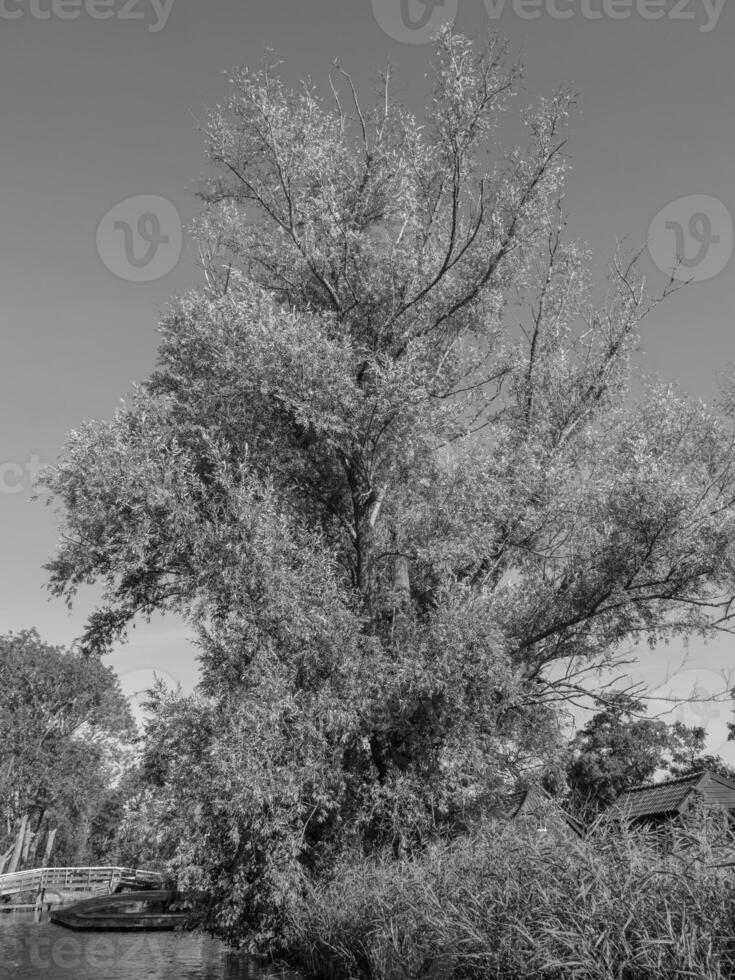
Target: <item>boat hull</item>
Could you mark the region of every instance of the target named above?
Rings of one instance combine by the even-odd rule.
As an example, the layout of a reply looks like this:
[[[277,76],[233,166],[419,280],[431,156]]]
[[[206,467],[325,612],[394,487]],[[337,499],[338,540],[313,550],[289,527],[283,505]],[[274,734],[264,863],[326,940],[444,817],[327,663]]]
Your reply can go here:
[[[184,927],[189,918],[186,914],[138,915],[122,913],[118,915],[76,915],[61,911],[50,912],[50,921],[58,925],[77,930],[96,931],[156,931],[171,930]]]
[[[123,893],[91,899],[51,911],[49,916],[52,923],[71,929],[93,931],[159,931],[187,927],[192,917],[185,911],[168,911],[167,907],[176,895],[172,890],[133,894]],[[147,904],[151,909],[140,908]]]

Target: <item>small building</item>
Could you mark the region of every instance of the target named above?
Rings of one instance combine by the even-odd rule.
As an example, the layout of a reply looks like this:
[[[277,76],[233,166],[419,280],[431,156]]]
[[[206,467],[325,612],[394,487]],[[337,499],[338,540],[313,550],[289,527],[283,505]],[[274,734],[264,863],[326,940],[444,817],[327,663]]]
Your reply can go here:
[[[621,793],[613,805],[614,809],[619,811],[633,823],[660,824],[685,813],[697,799],[707,808],[714,807],[728,811],[735,821],[735,782],[711,770],[704,770],[690,775],[670,779],[657,783],[649,783],[633,787]]]
[[[663,846],[667,849],[671,843],[671,832],[675,826],[686,826],[688,817],[699,811],[712,816],[723,815],[716,837],[725,831],[725,837],[720,839],[723,844],[735,834],[735,781],[710,770],[704,770],[694,774],[636,786],[622,792],[608,811],[612,815],[626,820],[631,827],[656,831]]]
[[[491,810],[490,815],[498,818],[520,823],[541,833],[560,834],[565,837],[571,835],[581,839],[586,835],[584,825],[565,810],[539,784],[533,784],[528,788],[508,795],[500,800]]]

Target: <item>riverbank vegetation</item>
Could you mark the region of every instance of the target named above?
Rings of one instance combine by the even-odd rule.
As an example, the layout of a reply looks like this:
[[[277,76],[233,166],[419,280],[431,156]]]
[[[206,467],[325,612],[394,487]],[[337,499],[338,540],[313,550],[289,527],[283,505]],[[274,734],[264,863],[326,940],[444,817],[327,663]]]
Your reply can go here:
[[[318,930],[338,938],[349,971],[361,914],[361,875],[378,904],[378,931],[405,920],[409,945],[452,937],[475,956],[490,956],[479,909],[499,909],[492,860],[524,882],[508,906],[554,883],[533,860],[502,855],[479,825],[500,794],[519,780],[541,779],[548,790],[563,793],[568,771],[565,706],[573,699],[610,696],[594,684],[599,671],[619,666],[626,644],[713,633],[732,626],[735,574],[732,398],[710,408],[661,383],[631,386],[641,322],[673,289],[669,281],[655,294],[645,289],[640,256],[617,254],[603,273],[568,235],[562,200],[569,165],[566,128],[575,100],[562,90],[521,111],[521,145],[500,149],[521,73],[497,39],[480,47],[446,29],[436,40],[425,118],[418,119],[395,99],[388,72],[372,105],[363,105],[348,74],[337,68],[324,94],[307,84],[291,92],[271,64],[232,72],[230,99],[212,112],[204,128],[210,171],[195,236],[204,271],[201,285],[173,303],[161,322],[158,365],[109,422],[90,422],[75,433],[44,483],[64,516],[60,546],[48,566],[52,592],[71,602],[79,588],[95,581],[103,593],[82,640],[89,657],[109,651],[136,618],[157,611],[183,617],[197,634],[202,680],[192,695],[155,690],[140,771],[145,785],[124,819],[125,846],[160,856],[184,886],[207,893],[206,927],[234,945],[276,953],[290,935],[321,959]],[[567,929],[552,949],[574,959],[578,936],[567,917],[549,911],[538,927]],[[580,888],[562,869],[547,910]],[[617,781],[593,732],[586,746],[612,782]],[[402,876],[416,876],[416,930]],[[586,957],[598,940],[579,922]],[[432,919],[441,900],[447,923]],[[303,911],[308,893],[320,902]]]
[[[712,830],[708,817],[673,832],[666,858],[654,839],[599,818],[585,840],[550,840],[533,828],[489,821],[455,842],[435,844],[412,860],[396,862],[391,855],[343,863],[326,882],[310,886],[291,926],[290,949],[292,961],[307,975],[329,980],[489,980],[562,980],[676,980],[694,976],[725,980],[735,971],[735,935],[731,927],[735,888],[734,867],[716,868],[718,860],[733,860],[732,845]]]

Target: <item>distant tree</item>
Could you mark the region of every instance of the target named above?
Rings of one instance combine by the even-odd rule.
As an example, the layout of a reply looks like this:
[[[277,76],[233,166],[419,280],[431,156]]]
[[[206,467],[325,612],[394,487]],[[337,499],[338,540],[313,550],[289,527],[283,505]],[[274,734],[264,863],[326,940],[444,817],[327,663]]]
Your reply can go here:
[[[735,722],[727,722],[728,732],[728,741],[735,740]],[[730,691],[730,695],[735,701],[735,687]],[[735,393],[732,398],[735,405]],[[733,410],[735,413],[735,408]],[[735,388],[735,381],[734,386]]]
[[[670,736],[667,757],[665,764],[671,776],[686,775],[694,771],[700,771],[705,767],[701,764],[706,740],[706,728],[699,726],[689,727],[676,720],[670,727]]]
[[[668,725],[661,721],[654,721],[637,717],[646,711],[645,703],[624,693],[610,695],[606,708],[595,714],[570,742],[571,757],[567,769],[567,779],[570,791],[570,801],[576,809],[589,815],[596,813],[610,805],[624,789],[650,779],[660,766],[671,735]]]
[[[564,701],[591,687],[595,669],[615,663],[625,641],[720,630],[732,616],[734,524],[731,423],[666,386],[652,385],[634,405],[628,383],[640,322],[660,298],[647,295],[634,257],[617,256],[601,284],[584,249],[567,240],[563,207],[570,94],[559,92],[524,113],[524,145],[499,153],[498,127],[520,75],[496,40],[478,50],[449,30],[437,38],[426,119],[418,121],[393,97],[388,76],[374,105],[364,109],[344,72],[325,100],[308,84],[289,92],[273,67],[233,71],[230,99],[211,114],[205,133],[213,173],[195,234],[203,268],[202,286],[175,303],[162,321],[158,366],[109,423],[92,422],[74,434],[46,484],[65,512],[62,544],[49,566],[52,590],[67,599],[90,581],[103,585],[103,598],[84,635],[91,650],[108,650],[135,618],[159,610],[184,615],[197,632],[203,672],[200,690],[176,704],[162,697],[149,738],[150,779],[157,779],[161,838],[174,843],[177,870],[210,892],[209,925],[231,940],[272,945],[306,875],[327,873],[339,849],[391,846],[397,855],[422,846],[432,835],[459,833],[506,783],[525,772],[558,765]],[[640,767],[648,765],[648,729],[641,732]]]
[[[574,808],[590,816],[608,807],[623,790],[652,779],[657,772],[669,777],[679,777],[709,769],[731,778],[735,777],[735,771],[718,756],[704,754],[706,731],[703,727],[689,727],[678,721],[670,725],[660,720],[649,720],[641,717],[648,708],[643,701],[622,692],[610,696],[605,709],[597,713],[574,736],[569,744],[569,759],[566,769],[569,801]]]
[[[56,856],[84,864],[91,826],[107,805],[113,759],[135,734],[134,722],[113,670],[94,658],[43,643],[35,629],[0,637],[0,799],[4,815],[0,829],[0,852],[9,846],[24,815],[37,843],[48,828],[57,827]]]
[[[672,760],[667,767],[672,777],[685,776],[700,772],[706,769],[719,774],[735,782],[735,768],[724,761],[721,756],[701,753],[693,757],[686,754],[682,758]]]

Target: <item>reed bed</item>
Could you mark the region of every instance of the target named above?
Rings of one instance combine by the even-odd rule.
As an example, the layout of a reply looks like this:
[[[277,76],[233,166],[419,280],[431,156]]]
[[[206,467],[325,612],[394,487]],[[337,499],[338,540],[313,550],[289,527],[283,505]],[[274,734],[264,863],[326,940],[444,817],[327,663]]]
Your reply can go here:
[[[735,977],[735,868],[713,867],[732,854],[727,841],[714,835],[706,820],[694,829],[677,831],[666,857],[651,836],[628,831],[609,820],[599,819],[583,842],[511,824],[488,822],[460,841],[433,845],[413,860],[396,861],[387,856],[343,862],[328,882],[309,887],[292,923],[291,962],[307,975],[327,980],[520,980],[670,980],[681,977],[716,980]]]

